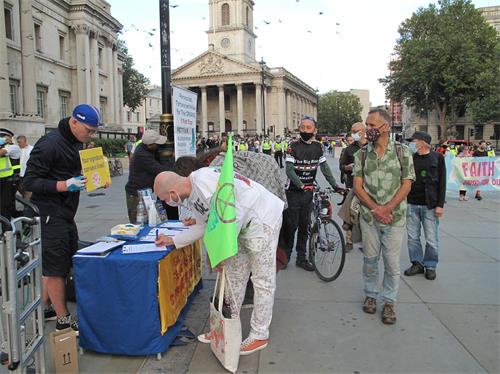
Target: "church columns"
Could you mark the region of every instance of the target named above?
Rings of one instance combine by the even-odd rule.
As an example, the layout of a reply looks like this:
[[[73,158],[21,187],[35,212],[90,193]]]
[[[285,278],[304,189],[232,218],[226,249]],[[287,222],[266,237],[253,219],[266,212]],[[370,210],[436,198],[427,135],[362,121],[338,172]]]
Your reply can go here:
[[[98,42],[99,34],[94,31],[91,35],[90,43],[91,65],[91,104],[98,108],[100,107],[100,98],[99,75],[98,52]]]
[[[243,127],[243,93],[242,84],[236,84],[237,90],[237,121],[236,128],[234,129],[236,134],[240,133]]]
[[[256,133],[258,134],[262,132],[262,87],[260,83],[256,83],[255,85],[256,89],[256,96],[255,94],[256,102]]]
[[[224,92],[224,85],[218,85],[219,93],[219,131],[220,133],[225,132],[225,113]]]
[[[286,100],[286,90],[282,88],[278,88],[278,104],[279,108],[278,123],[274,123],[275,127],[274,136],[278,135],[283,135],[284,133],[284,129],[286,126],[287,111]]]
[[[264,85],[263,87],[264,101],[264,108],[263,106],[264,114],[264,119],[263,120],[265,124],[264,135],[267,135],[269,131],[270,122],[268,118],[269,118],[268,113],[270,113],[267,96],[267,86]]]
[[[36,90],[35,63],[35,37],[32,10],[32,1],[26,0],[20,0],[20,7],[21,55],[21,61],[22,75],[23,79],[21,83],[23,96],[23,112],[26,114],[33,114],[37,113]],[[5,75],[5,77],[8,83],[8,75]]]
[[[5,19],[3,15],[0,18],[0,77],[5,78],[0,80],[0,92],[5,93],[9,93],[9,81],[7,77],[9,76],[8,70],[7,47],[6,37],[5,30]],[[4,115],[6,116],[9,111],[10,113],[10,100],[0,100],[0,119]],[[0,0],[0,9],[4,10],[4,0]]]
[[[106,48],[108,63],[108,106],[107,111],[108,119],[108,123],[115,124],[115,110],[114,112],[115,104],[115,98],[114,65],[115,67],[114,58],[114,46],[112,41],[108,40],[106,43]]]
[[[291,95],[290,90],[286,90],[286,112],[285,129],[285,133],[287,132],[290,127],[290,125],[292,121],[292,112]]]
[[[208,132],[208,115],[207,94],[207,90],[206,86],[202,86],[201,89],[201,106],[202,114],[201,133],[202,137],[207,136]]]

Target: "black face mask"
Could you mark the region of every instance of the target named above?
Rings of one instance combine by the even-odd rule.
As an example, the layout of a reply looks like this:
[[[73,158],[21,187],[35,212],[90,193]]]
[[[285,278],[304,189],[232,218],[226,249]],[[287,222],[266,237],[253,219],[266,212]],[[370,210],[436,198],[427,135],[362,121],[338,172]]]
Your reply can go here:
[[[300,136],[303,140],[307,142],[308,141],[314,136],[314,133],[300,132]]]

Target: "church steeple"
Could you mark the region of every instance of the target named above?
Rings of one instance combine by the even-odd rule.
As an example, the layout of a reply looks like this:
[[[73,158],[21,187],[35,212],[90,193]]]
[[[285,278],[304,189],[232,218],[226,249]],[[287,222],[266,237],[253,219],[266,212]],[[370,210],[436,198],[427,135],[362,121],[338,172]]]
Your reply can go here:
[[[209,0],[209,22],[208,39],[209,45],[213,45],[214,49],[218,52],[246,63],[250,63],[255,62],[255,42],[256,36],[253,32],[253,8],[254,4],[253,0]]]

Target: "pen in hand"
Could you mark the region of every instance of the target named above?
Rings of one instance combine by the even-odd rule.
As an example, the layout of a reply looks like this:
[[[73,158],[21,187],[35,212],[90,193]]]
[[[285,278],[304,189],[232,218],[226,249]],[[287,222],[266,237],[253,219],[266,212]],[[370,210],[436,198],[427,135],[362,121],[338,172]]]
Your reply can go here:
[[[156,233],[156,241],[158,241],[159,237],[159,231],[157,228]]]

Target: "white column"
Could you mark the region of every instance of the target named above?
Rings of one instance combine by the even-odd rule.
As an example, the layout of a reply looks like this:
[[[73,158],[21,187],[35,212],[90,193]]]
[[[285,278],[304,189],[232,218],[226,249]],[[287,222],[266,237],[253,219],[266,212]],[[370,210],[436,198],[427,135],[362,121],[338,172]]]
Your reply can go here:
[[[269,117],[271,116],[267,115],[270,113],[268,102],[267,93],[267,86],[263,86],[264,104],[264,113],[265,129],[264,134],[265,136],[268,132],[270,124]]]
[[[262,88],[260,83],[256,83],[255,85],[256,89],[256,96],[255,94],[256,102],[256,130],[257,134],[261,133],[262,131]]]
[[[9,91],[9,79],[7,53],[7,46],[5,30],[5,19],[2,14],[0,17],[0,91],[2,94],[8,95]],[[0,100],[0,117],[6,116],[10,111],[10,100],[7,100],[5,95],[5,99]],[[0,10],[4,10],[4,0],[0,0]]]
[[[117,46],[116,43],[113,47],[112,57],[113,59],[113,69],[112,76],[113,74],[114,91],[114,95],[115,99],[114,101],[115,105],[113,109],[115,114],[115,118],[114,125],[118,124],[120,116],[120,109],[121,111],[120,102],[120,97],[118,69],[118,57]],[[146,114],[141,120],[141,121],[145,123]]]
[[[91,90],[90,67],[90,59],[89,26],[85,24],[74,25],[73,28],[76,34],[76,55],[77,77],[77,81],[78,103],[91,103]]]
[[[278,98],[279,112],[278,119],[278,123],[274,124],[275,126],[275,132],[274,134],[275,136],[279,134],[282,135],[284,134],[284,129],[286,121],[287,114],[286,103],[286,92],[287,91],[282,88],[277,89]]]
[[[221,133],[225,131],[225,113],[224,92],[224,88],[223,84],[218,86],[219,92],[219,133]]]
[[[118,95],[119,103],[118,108],[119,112],[119,116],[116,120],[121,127],[124,123],[123,98],[123,72],[121,64],[120,63],[117,70],[118,90]],[[145,115],[144,120],[144,122],[147,116]]]
[[[286,100],[287,114],[284,128],[286,129],[290,128],[290,125],[292,121],[292,106],[290,90],[286,90]]]
[[[108,89],[107,105],[108,121],[109,124],[115,124],[115,85],[114,80],[115,76],[113,70],[114,70],[113,49],[113,42],[108,40],[106,43],[107,65],[108,81],[107,83]]]
[[[206,86],[202,86],[201,89],[201,99],[202,119],[202,127],[201,125],[202,133],[202,137],[208,135],[208,115],[207,94],[207,90]]]
[[[32,0],[20,0],[20,14],[21,56],[22,79],[21,83],[23,96],[23,114],[35,114],[37,111],[36,99],[35,54],[35,37],[32,10]],[[8,82],[8,75],[5,76]]]
[[[243,127],[243,95],[242,84],[238,84],[236,85],[237,89],[237,122],[235,132],[236,134],[240,134]]]
[[[94,31],[91,36],[90,43],[90,53],[91,57],[90,61],[91,67],[91,103],[99,109],[100,103],[99,101],[100,97],[99,76],[98,53],[98,39],[99,35]]]

